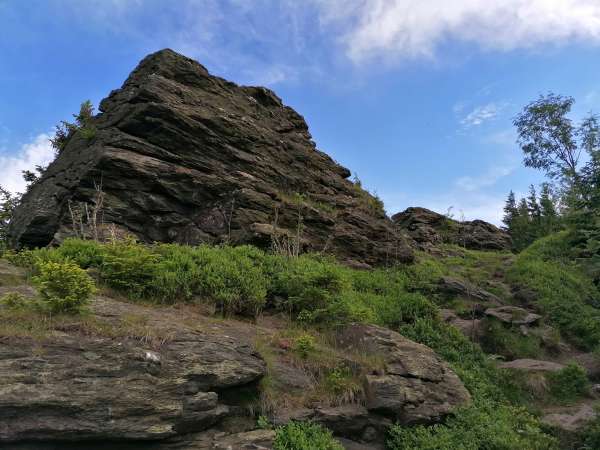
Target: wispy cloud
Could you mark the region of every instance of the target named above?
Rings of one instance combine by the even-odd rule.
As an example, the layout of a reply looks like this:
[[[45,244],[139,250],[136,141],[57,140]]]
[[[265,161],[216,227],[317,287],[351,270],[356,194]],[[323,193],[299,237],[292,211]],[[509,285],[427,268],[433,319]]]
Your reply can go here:
[[[495,185],[500,179],[511,174],[516,168],[511,166],[507,166],[505,167],[494,167],[484,172],[480,175],[474,176],[463,176],[458,178],[455,182],[455,186],[465,191],[471,192],[479,190],[483,188]]]
[[[342,42],[349,57],[357,63],[374,58],[384,59],[435,58],[442,43],[449,40],[475,44],[486,50],[507,51],[519,48],[529,48],[544,44],[558,44],[576,40],[600,43],[600,3],[596,0],[452,0],[332,0],[315,0],[322,9],[324,22],[338,24],[342,30]]]
[[[473,127],[481,125],[485,122],[495,119],[500,112],[507,105],[504,103],[496,103],[492,102],[485,105],[479,106],[473,109],[465,116],[460,120],[461,125],[467,128]]]
[[[30,142],[25,144],[12,156],[4,156],[0,155],[0,184],[6,189],[14,193],[25,191],[26,184],[22,177],[22,171],[27,170],[33,170],[38,165],[45,166],[54,159],[54,150],[49,143],[50,135],[44,133],[37,136]]]

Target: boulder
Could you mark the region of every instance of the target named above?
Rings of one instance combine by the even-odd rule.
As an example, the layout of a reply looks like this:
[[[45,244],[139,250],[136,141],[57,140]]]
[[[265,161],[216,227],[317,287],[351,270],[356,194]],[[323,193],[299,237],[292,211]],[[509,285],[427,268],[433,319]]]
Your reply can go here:
[[[542,316],[531,312],[519,307],[511,306],[503,306],[495,308],[489,308],[484,312],[488,317],[492,317],[506,323],[513,325],[531,325],[539,321],[542,317]]]
[[[482,250],[510,250],[512,246],[511,238],[506,232],[491,224],[481,220],[467,221],[456,221],[446,216],[421,207],[411,207],[391,217],[393,221],[399,229],[406,232],[418,245],[421,249],[428,250],[437,246],[442,243],[449,243],[462,246],[469,249]]]
[[[546,414],[540,419],[543,423],[552,427],[560,429],[567,432],[574,432],[579,431],[586,426],[596,418],[597,414],[592,405],[586,403],[584,404],[566,408],[562,411]]]
[[[379,356],[384,360],[385,369],[380,373],[376,371],[365,376],[366,409],[370,412],[403,424],[430,423],[438,421],[458,407],[466,405],[470,402],[470,395],[460,380],[444,361],[429,348],[405,338],[398,333],[374,325],[355,324],[344,330],[339,337],[339,343],[342,347]]]
[[[209,243],[250,243],[264,247],[275,246],[285,250],[295,246],[307,250],[330,252],[353,264],[365,267],[413,260],[412,250],[403,234],[397,232],[378,201],[356,183],[349,181],[350,171],[316,148],[303,117],[282,102],[275,93],[265,88],[240,86],[212,75],[196,61],[167,49],[152,54],[144,58],[119,89],[113,91],[99,105],[100,113],[92,119],[93,137],[73,134],[62,152],[24,196],[10,224],[10,241],[16,248],[44,246],[75,234],[102,237],[132,235],[144,242]],[[71,212],[84,209],[90,212],[101,203],[96,223],[84,213],[83,227],[74,227]]]
[[[600,380],[600,356],[593,352],[589,352],[591,353],[586,353],[577,355],[572,358],[574,362],[586,370],[588,377],[593,380]]]
[[[443,309],[440,311],[442,320],[458,329],[465,337],[475,340],[483,335],[482,323],[482,319],[463,319],[456,315],[454,311],[447,309]]]
[[[57,333],[44,343],[42,352],[34,351],[34,343],[23,339],[3,344],[0,348],[0,445],[22,441],[41,441],[47,444],[56,441],[160,441],[209,428],[230,414],[230,406],[220,401],[221,393],[246,388],[257,382],[265,372],[265,362],[245,343],[232,338],[208,334],[182,332],[175,335],[158,350],[146,348],[140,340],[117,341],[106,338]]]

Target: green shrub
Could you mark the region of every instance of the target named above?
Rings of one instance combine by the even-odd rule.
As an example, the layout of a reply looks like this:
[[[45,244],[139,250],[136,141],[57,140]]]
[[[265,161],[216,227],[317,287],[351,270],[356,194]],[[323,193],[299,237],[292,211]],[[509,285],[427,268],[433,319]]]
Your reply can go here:
[[[586,450],[589,449],[589,450],[600,449],[600,417],[597,417],[592,423],[585,427],[581,434],[583,438],[583,442],[584,446],[579,447]]]
[[[21,294],[14,292],[10,292],[1,297],[0,298],[0,304],[1,304],[10,309],[25,309],[29,306],[33,304],[34,302]]]
[[[589,384],[586,372],[583,368],[572,362],[564,368],[556,372],[549,373],[547,377],[549,384],[549,392],[552,397],[560,401],[566,402],[570,402],[587,393],[589,388]]]
[[[79,313],[84,306],[88,301],[95,290],[94,282],[85,271],[75,264],[67,261],[59,263],[49,261],[47,262],[38,262],[38,268],[39,274],[32,279],[37,288],[43,303],[52,313]]]
[[[38,259],[39,250],[33,250],[25,249],[15,253],[8,253],[4,256],[10,263],[14,265],[28,270],[33,271],[36,265],[36,262]]]
[[[309,422],[291,422],[276,429],[276,434],[273,446],[273,450],[343,450],[342,445],[334,439],[331,432],[320,425]]]
[[[357,382],[350,369],[346,367],[337,367],[330,371],[325,378],[325,386],[328,392],[337,398],[346,396],[354,398],[354,392],[361,390],[361,386]]]
[[[294,345],[294,349],[304,360],[312,353],[316,350],[316,343],[315,338],[311,335],[307,334],[303,334],[295,339]]]
[[[509,406],[490,403],[485,406],[475,406],[463,409],[444,423],[431,426],[406,427],[396,426],[391,427],[389,438],[387,443],[390,450],[478,450],[482,449],[499,450],[548,450],[557,448],[557,443],[553,438],[543,433],[536,419],[523,409]]]
[[[86,269],[90,267],[100,267],[104,260],[106,253],[103,245],[95,241],[71,238],[66,240],[54,251],[64,259],[69,259],[78,264],[81,268]]]
[[[117,243],[104,245],[105,254],[100,265],[100,274],[102,281],[112,288],[122,291],[132,298],[137,299],[151,296],[155,287],[154,282],[158,269],[158,258],[149,248],[132,242],[126,243]]]
[[[427,293],[433,293],[437,291],[439,281],[446,271],[441,262],[432,258],[423,258],[412,266],[408,266],[405,270],[408,279],[407,284],[407,288],[410,290],[415,290]]]
[[[292,313],[297,314],[304,310],[311,311],[325,309],[334,301],[335,297],[350,288],[350,280],[346,269],[327,259],[317,257],[310,255],[303,255],[297,258],[286,259],[284,264],[280,265],[277,272],[273,274],[274,278],[271,287],[271,295],[282,298],[279,307]]]
[[[502,323],[497,320],[491,319],[486,319],[482,324],[482,328],[484,332],[479,342],[484,351],[488,353],[501,355],[509,359],[528,358],[532,358],[539,357],[541,352],[541,341],[539,337],[531,335],[523,336],[518,328],[511,327],[507,327]]]
[[[196,249],[194,256],[199,266],[198,270],[199,278],[198,282],[199,294],[213,300],[223,313],[241,313],[255,315],[264,307],[267,293],[268,281],[263,270],[264,253],[259,250],[249,246],[233,247],[218,247],[201,246]]]

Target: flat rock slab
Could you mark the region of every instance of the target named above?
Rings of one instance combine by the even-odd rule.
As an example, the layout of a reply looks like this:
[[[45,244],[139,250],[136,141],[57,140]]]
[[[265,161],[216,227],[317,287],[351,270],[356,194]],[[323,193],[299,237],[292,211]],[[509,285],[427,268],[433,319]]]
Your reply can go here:
[[[391,330],[371,325],[357,324],[348,327],[339,335],[339,344],[343,347],[375,356],[379,356],[384,360],[385,369],[380,373],[371,373],[365,378],[366,407],[369,412],[379,414],[405,424],[436,422],[456,408],[468,404],[470,400],[470,395],[458,377],[440,357],[428,347],[414,342]]]
[[[149,441],[166,439],[182,434],[207,429],[228,415],[230,408],[219,401],[219,392],[247,386],[261,378],[267,370],[264,361],[247,343],[229,337],[185,331],[175,335],[158,350],[146,348],[138,339],[111,339],[62,333],[51,337],[38,351],[34,351],[33,344],[24,339],[7,341],[0,348],[0,444],[25,440],[48,441],[59,440],[142,440]]]
[[[500,363],[498,366],[499,368],[520,370],[530,372],[555,372],[560,370],[564,368],[565,366],[556,362],[539,360],[529,359],[518,359],[508,362]]]
[[[542,316],[531,312],[523,308],[512,306],[503,306],[496,308],[490,308],[485,311],[485,314],[490,317],[493,317],[505,323],[516,325],[530,325],[539,321]]]
[[[571,432],[580,430],[596,418],[597,414],[591,404],[584,404],[574,408],[572,408],[564,412],[554,413],[544,415],[541,419],[545,424]]]

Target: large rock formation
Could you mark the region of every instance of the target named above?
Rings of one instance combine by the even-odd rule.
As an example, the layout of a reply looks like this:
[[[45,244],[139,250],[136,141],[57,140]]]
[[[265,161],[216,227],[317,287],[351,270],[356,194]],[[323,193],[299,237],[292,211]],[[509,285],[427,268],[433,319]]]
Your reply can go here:
[[[88,213],[84,215],[84,233],[92,233],[87,218],[98,198],[95,187],[100,185],[104,195],[102,209],[96,216],[99,232],[130,233],[143,241],[190,243],[212,242],[253,243],[268,247],[274,239],[282,248],[298,244],[307,250],[328,251],[350,262],[373,264],[412,259],[412,252],[395,230],[377,200],[348,179],[350,172],[315,147],[304,119],[269,90],[261,87],[243,87],[211,75],[199,63],[169,50],[163,50],[145,57],[120,89],[114,91],[99,104],[100,113],[92,120],[96,131],[91,139],[80,132],[74,133],[63,151],[25,196],[11,223],[10,237],[15,247],[44,246],[72,234],[74,229],[71,211],[86,205]]]
[[[444,243],[459,245],[469,249],[482,250],[510,250],[512,245],[510,236],[494,225],[481,220],[477,220],[460,222],[425,208],[417,207],[411,207],[402,212],[395,214],[392,219],[399,229],[406,232],[418,245],[421,249],[428,250]]]
[[[381,357],[384,364],[384,370],[367,375],[365,380],[366,408],[369,412],[379,414],[401,424],[430,423],[438,421],[458,407],[464,406],[470,402],[470,395],[458,377],[443,360],[428,347],[414,342],[391,330],[373,325],[356,324],[348,327],[342,332],[339,339],[341,346]]]

